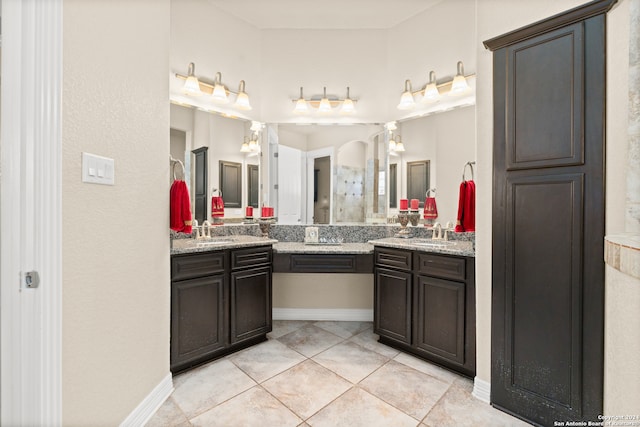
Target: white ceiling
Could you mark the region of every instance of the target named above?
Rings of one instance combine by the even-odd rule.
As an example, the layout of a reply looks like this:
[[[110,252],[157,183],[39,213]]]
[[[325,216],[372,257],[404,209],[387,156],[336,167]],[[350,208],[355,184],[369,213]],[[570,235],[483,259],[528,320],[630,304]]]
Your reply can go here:
[[[394,27],[409,18],[441,2],[443,0],[208,0],[211,4],[259,29],[385,29]]]

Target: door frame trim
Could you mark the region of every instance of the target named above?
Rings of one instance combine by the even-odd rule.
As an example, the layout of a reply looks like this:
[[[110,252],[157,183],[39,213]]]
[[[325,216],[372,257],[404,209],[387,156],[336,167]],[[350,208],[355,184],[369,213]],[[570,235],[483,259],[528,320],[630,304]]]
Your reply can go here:
[[[1,345],[0,386],[1,402],[0,425],[62,425],[62,126],[62,79],[63,67],[62,48],[63,14],[62,0],[25,0],[21,2],[6,1],[2,3],[3,26],[1,116],[1,210],[0,231],[2,237],[0,253],[1,274],[0,299],[2,303],[0,326]],[[21,273],[32,270],[39,271],[41,285],[36,289],[22,288]]]

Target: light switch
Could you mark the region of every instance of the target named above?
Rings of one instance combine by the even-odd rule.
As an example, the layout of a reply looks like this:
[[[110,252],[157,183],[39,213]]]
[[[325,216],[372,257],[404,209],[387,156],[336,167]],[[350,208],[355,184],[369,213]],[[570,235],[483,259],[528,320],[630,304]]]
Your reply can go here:
[[[114,185],[115,177],[114,160],[112,159],[88,153],[82,153],[82,180],[83,182],[107,185]]]

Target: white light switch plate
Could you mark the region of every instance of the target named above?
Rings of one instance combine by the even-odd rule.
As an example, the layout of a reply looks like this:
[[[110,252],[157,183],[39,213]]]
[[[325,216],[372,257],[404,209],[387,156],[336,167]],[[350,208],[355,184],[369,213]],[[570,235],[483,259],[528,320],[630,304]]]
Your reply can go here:
[[[115,176],[114,159],[104,157],[88,153],[82,153],[82,180],[83,182],[107,185],[114,185],[115,181]]]

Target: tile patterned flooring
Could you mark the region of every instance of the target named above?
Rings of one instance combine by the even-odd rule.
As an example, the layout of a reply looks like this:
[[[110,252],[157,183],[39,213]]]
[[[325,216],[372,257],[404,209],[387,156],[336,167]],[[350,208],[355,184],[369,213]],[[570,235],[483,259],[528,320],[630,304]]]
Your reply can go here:
[[[473,383],[468,379],[379,343],[370,322],[294,321],[275,321],[268,341],[178,375],[173,378],[175,390],[148,423],[146,427],[169,426],[226,426],[306,427],[339,426],[412,426],[416,427],[471,426],[524,426],[529,425],[474,398],[471,394]]]

